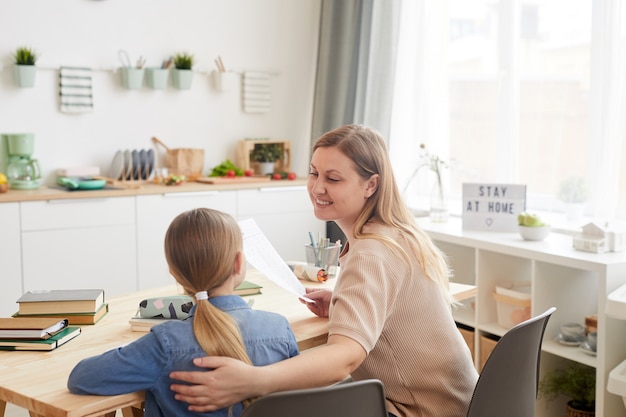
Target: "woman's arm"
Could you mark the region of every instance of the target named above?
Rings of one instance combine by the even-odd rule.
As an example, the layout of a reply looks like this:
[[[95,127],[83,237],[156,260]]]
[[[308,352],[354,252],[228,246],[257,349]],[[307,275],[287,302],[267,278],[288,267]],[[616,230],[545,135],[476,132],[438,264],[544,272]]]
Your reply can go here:
[[[189,403],[189,410],[198,412],[213,411],[245,399],[265,395],[272,392],[287,390],[331,385],[344,379],[363,362],[367,353],[359,343],[345,336],[331,335],[326,345],[306,351],[298,356],[263,367],[253,367],[232,358],[218,357],[205,357],[194,360],[196,366],[213,369],[205,372],[171,372],[170,377],[193,385],[174,384],[170,388],[176,392],[175,399]]]

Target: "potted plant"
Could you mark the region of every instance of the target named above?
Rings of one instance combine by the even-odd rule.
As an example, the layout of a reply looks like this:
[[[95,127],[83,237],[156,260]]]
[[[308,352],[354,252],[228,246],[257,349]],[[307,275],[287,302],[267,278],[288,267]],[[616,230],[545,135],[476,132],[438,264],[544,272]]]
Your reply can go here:
[[[24,46],[22,47],[18,47],[13,55],[14,63],[14,73],[17,85],[21,87],[34,87],[36,69],[35,65],[38,57],[34,50],[29,47]]]
[[[256,144],[250,154],[250,159],[255,162],[259,163],[260,169],[260,173],[264,175],[267,174],[272,174],[274,171],[276,161],[280,160],[284,156],[283,147],[277,143],[259,143],[261,144]]]
[[[192,76],[193,74],[192,69],[194,62],[194,56],[186,52],[175,54],[173,61],[174,64],[173,79],[174,86],[179,89],[191,89]]]
[[[586,417],[595,415],[595,401],[596,373],[594,368],[572,361],[571,360],[565,368],[558,368],[550,371],[544,375],[539,384],[539,391],[540,397],[549,401],[553,400],[559,395],[564,395],[570,399],[567,403],[567,417]]]

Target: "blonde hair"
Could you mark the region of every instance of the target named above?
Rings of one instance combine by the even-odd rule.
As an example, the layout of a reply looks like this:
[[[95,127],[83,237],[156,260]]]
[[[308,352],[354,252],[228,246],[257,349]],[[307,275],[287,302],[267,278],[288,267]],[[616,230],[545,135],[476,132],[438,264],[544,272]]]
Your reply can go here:
[[[450,270],[446,257],[430,238],[415,222],[414,217],[402,198],[394,176],[385,143],[380,134],[371,128],[359,125],[346,125],[328,132],[321,136],[314,145],[313,150],[324,147],[335,147],[353,161],[355,170],[365,181],[375,174],[379,176],[378,188],[367,201],[354,226],[353,234],[356,239],[367,237],[379,240],[388,246],[410,265],[414,257],[423,269],[427,277],[441,285],[451,304],[456,303],[448,291]],[[385,236],[363,232],[364,225],[371,220],[398,229],[407,245],[407,251],[397,242]]]
[[[206,208],[197,208],[178,215],[171,223],[166,233],[164,246],[166,259],[171,273],[187,294],[194,296],[196,292],[207,291],[210,297],[211,290],[221,285],[233,274],[236,258],[243,249],[243,240],[239,226],[232,216],[222,212]],[[233,357],[252,365],[247,353],[239,329],[232,317],[213,305],[207,300],[198,300],[193,325],[194,334],[198,342],[208,355]]]

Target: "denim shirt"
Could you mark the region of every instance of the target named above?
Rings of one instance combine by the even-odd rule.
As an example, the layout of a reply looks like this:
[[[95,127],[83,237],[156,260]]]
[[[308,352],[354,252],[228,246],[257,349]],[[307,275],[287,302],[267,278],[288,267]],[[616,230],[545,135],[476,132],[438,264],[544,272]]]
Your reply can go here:
[[[196,308],[195,304],[186,320],[171,320],[152,327],[151,331],[139,339],[125,346],[110,350],[98,356],[84,359],[77,364],[70,374],[67,386],[73,394],[114,395],[145,390],[145,415],[150,417],[169,416],[228,416],[228,408],[208,413],[195,413],[187,410],[188,404],[174,399],[174,392],[170,390],[171,383],[182,383],[169,378],[169,372],[176,371],[207,370],[193,365],[192,359],[207,355],[197,342],[193,333],[193,317]],[[254,365],[260,366],[270,364],[299,354],[296,341],[287,319],[279,314],[251,309],[243,298],[235,295],[212,297],[209,301],[215,306],[231,315],[237,323],[241,332],[247,353]],[[233,406],[233,417],[239,416],[243,406],[239,403]]]

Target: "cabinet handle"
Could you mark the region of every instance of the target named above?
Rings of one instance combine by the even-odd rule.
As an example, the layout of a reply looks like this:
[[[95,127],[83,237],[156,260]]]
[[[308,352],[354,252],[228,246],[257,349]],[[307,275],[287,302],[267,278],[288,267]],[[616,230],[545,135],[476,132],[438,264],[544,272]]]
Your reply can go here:
[[[304,190],[307,188],[304,186],[288,186],[284,187],[270,187],[260,188],[259,191],[262,192],[278,192],[297,191]]]
[[[206,191],[204,192],[188,192],[170,193],[166,193],[162,195],[167,198],[188,197],[214,196],[219,194],[219,191]]]

